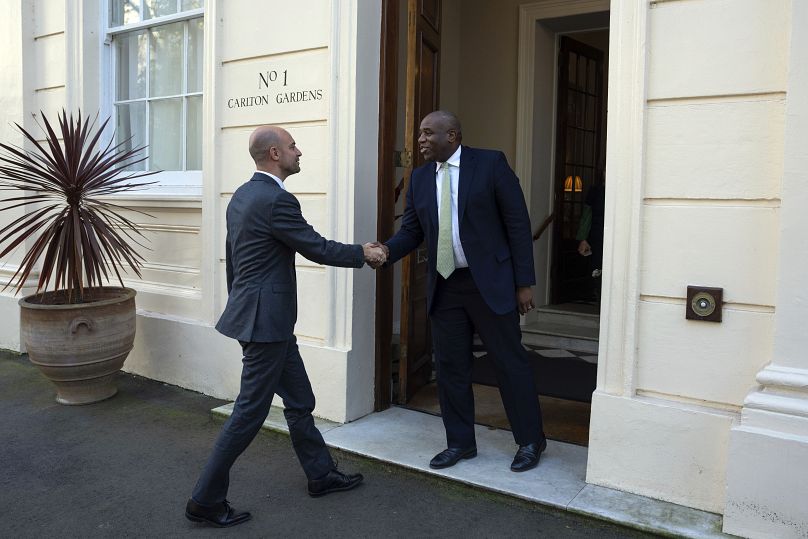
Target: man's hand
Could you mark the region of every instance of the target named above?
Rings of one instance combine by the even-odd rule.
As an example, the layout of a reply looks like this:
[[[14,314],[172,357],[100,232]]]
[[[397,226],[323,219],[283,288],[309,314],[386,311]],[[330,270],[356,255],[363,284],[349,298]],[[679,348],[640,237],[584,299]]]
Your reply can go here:
[[[363,247],[365,262],[374,269],[377,269],[385,263],[387,259],[387,253],[385,248],[376,242],[371,243],[365,243]]]
[[[517,304],[520,314],[524,315],[535,307],[533,300],[533,293],[531,287],[518,287],[516,293]]]
[[[592,254],[592,250],[590,245],[587,240],[581,240],[577,249],[578,253],[582,256],[588,256]]]

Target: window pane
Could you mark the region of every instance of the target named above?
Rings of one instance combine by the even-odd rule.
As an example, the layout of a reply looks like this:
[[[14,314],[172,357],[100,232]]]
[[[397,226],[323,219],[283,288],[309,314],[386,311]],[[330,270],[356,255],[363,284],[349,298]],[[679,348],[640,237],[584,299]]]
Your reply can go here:
[[[182,0],[182,11],[196,9],[204,7],[204,0]]]
[[[585,124],[586,129],[595,130],[595,98],[592,96],[585,96],[586,104],[586,120]]]
[[[130,150],[137,147],[143,147],[145,143],[146,125],[146,102],[139,102],[137,103],[116,105],[116,143],[124,143],[121,150]],[[126,166],[126,170],[145,170],[145,162],[141,162]],[[142,158],[148,152],[144,151],[141,156]]]
[[[202,170],[202,96],[196,96],[187,98],[186,122],[187,126],[186,133],[186,170]]]
[[[117,100],[126,100],[146,97],[146,54],[147,36],[142,32],[116,37],[117,47],[116,70]]]
[[[150,170],[182,170],[182,113],[181,109],[182,103],[181,97],[173,99],[157,100],[150,103]]]
[[[183,22],[158,27],[150,31],[151,38],[150,77],[150,97],[160,96],[175,95],[182,93],[183,49]]]
[[[163,16],[173,14],[177,12],[177,0],[145,0],[144,20]]]
[[[187,64],[188,68],[187,81],[187,92],[202,92],[203,58],[203,19],[199,18],[188,21],[188,55]]]
[[[111,0],[110,19],[110,26],[119,26],[133,23],[140,22],[140,8],[141,0]]]
[[[577,80],[577,86],[581,91],[586,91],[587,59],[583,56],[579,56],[577,65],[578,69]]]

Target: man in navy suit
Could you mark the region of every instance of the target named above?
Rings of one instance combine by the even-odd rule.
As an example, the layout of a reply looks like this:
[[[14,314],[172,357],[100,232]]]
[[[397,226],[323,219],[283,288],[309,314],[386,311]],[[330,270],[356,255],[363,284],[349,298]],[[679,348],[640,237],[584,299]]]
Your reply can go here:
[[[384,261],[383,251],[370,245],[348,245],[324,239],[303,218],[298,200],[284,188],[283,180],[300,171],[299,159],[302,154],[288,132],[273,125],[257,128],[250,137],[249,150],[257,169],[252,178],[236,190],[227,208],[226,273],[229,296],[226,307],[216,327],[219,332],[240,342],[244,354],[241,386],[232,414],[225,423],[186,507],[186,518],[219,527],[233,526],[249,519],[250,513],[235,511],[226,500],[231,466],[257,434],[267,416],[274,394],[281,396],[293,446],[308,480],[308,492],[312,497],[355,488],[363,479],[361,474],[345,474],[337,470],[311,414],[315,406],[315,398],[301,358],[293,331],[297,316],[295,252],[319,264],[360,268],[366,262],[376,265]]]
[[[448,111],[435,111],[425,117],[420,126],[419,149],[427,164],[413,170],[406,198],[406,207],[399,232],[385,243],[389,264],[399,260],[426,240],[428,248],[428,309],[431,321],[440,406],[447,437],[447,448],[430,461],[431,468],[445,468],[477,455],[474,427],[474,400],[471,381],[473,333],[478,333],[495,365],[500,392],[518,449],[510,470],[521,472],[535,467],[546,444],[533,372],[521,342],[519,316],[534,308],[531,286],[535,284],[529,216],[518,180],[502,152],[461,146],[462,135],[459,119]]]

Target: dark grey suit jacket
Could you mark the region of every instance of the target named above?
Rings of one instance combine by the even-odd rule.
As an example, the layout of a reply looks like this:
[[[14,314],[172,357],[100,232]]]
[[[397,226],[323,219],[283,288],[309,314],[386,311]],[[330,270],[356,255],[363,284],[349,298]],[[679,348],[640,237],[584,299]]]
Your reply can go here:
[[[282,189],[272,178],[257,172],[251,179],[236,190],[227,208],[226,270],[229,295],[227,305],[216,326],[219,332],[229,337],[248,342],[274,342],[286,340],[292,337],[297,315],[296,276],[294,263],[295,251],[315,263],[344,267],[362,267],[365,262],[362,245],[349,245],[327,240],[315,231],[303,218],[299,203],[295,196]]]

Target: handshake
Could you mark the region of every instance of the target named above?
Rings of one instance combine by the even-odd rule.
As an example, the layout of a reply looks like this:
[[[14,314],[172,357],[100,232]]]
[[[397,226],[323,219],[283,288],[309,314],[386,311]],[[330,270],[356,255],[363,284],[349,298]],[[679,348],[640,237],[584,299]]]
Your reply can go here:
[[[378,269],[380,267],[386,262],[389,255],[389,249],[384,245],[378,242],[370,242],[363,245],[364,257],[366,263],[374,269]]]

